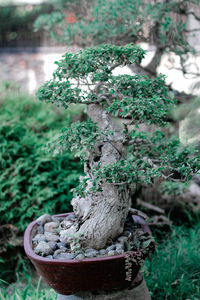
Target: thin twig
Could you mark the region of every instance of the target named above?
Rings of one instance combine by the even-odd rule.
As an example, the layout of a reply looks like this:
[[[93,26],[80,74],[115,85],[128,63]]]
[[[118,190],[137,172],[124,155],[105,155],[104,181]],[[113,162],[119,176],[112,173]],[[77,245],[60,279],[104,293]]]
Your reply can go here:
[[[142,205],[142,206],[154,211],[158,212],[159,213],[164,214],[165,211],[159,207],[154,205],[141,200],[142,199],[137,198],[137,203],[138,205]]]

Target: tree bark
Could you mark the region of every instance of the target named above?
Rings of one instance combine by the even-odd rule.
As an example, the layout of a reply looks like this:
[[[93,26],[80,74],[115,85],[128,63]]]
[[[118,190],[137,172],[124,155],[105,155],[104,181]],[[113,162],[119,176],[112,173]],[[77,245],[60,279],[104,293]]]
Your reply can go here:
[[[158,48],[157,48],[154,56],[151,61],[145,68],[145,70],[147,70],[151,75],[156,76],[157,74],[157,69],[160,64],[160,61],[163,54],[163,51]]]
[[[78,222],[75,227],[78,232],[84,234],[86,245],[93,248],[98,249],[104,248],[108,240],[112,240],[122,233],[130,205],[131,200],[130,193],[127,186],[122,187],[111,183],[103,182],[102,185],[102,190],[98,192],[91,192],[89,184],[86,190],[86,195],[84,199],[78,196],[72,200],[72,204],[76,217],[77,215]],[[117,162],[125,154],[127,149],[123,146],[122,139],[119,128],[114,125],[111,116],[99,105],[93,104],[88,106],[87,113],[90,118],[96,123],[101,130],[111,130],[115,133],[111,138],[104,141],[100,144],[97,144],[96,148],[91,151],[86,169],[86,177],[92,178],[91,170],[99,163],[101,167],[105,166],[111,163]]]

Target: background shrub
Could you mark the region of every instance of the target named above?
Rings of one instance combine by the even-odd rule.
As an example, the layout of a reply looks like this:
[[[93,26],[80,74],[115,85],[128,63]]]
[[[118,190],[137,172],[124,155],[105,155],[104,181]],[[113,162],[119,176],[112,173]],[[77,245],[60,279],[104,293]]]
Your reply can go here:
[[[61,128],[68,125],[75,114],[72,109],[70,112],[62,112],[52,107],[41,103],[9,86],[4,85],[0,93],[0,103],[1,107],[0,116],[1,121],[0,126],[0,147],[1,151],[0,160],[0,200],[1,198],[0,212],[1,216],[0,225],[9,223],[15,225],[22,232],[29,222],[38,216],[44,213],[48,213],[53,214],[71,210],[70,201],[72,197],[71,189],[75,186],[82,171],[82,167],[79,161],[75,161],[73,157],[68,153],[61,155],[57,154],[53,156],[45,147],[46,143],[59,133]]]
[[[32,220],[45,213],[53,214],[70,211],[71,207],[70,202],[72,198],[72,194],[71,189],[77,185],[80,174],[82,174],[82,166],[79,161],[74,159],[70,153],[52,155],[47,150],[46,144],[59,134],[62,128],[68,126],[74,119],[79,117],[82,108],[75,111],[72,106],[71,110],[62,112],[51,105],[48,106],[29,96],[20,92],[18,88],[9,83],[5,83],[0,88],[0,178],[0,226],[7,224],[12,224],[13,228],[17,227],[18,231],[16,238],[20,241],[19,239],[26,227]],[[18,247],[12,245],[1,237],[1,247],[3,244],[4,252],[0,248],[0,278],[10,282],[16,279],[17,272],[23,271],[29,264],[28,260],[24,260],[23,245],[23,239]]]

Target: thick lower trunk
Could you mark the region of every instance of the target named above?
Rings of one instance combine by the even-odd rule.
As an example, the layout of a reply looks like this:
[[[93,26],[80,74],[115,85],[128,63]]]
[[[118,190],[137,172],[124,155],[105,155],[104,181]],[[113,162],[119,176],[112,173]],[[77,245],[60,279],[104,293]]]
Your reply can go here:
[[[82,198],[79,196],[73,199],[72,202],[73,208],[78,220],[76,225],[76,229],[80,233],[84,234],[87,246],[98,249],[104,248],[108,240],[112,240],[122,233],[125,220],[127,216],[130,205],[130,193],[126,186],[117,185],[110,183],[103,182],[101,191],[95,193],[90,191],[89,186],[86,191],[86,197]],[[123,146],[119,129],[115,127],[110,116],[98,105],[90,105],[87,112],[90,118],[98,125],[101,130],[112,130],[114,133],[111,140],[102,142],[102,144],[92,151],[87,164],[86,173],[87,177],[91,178],[91,171],[99,162],[101,167],[105,166],[111,163],[117,162],[124,154],[126,150]]]
[[[100,249],[104,248],[107,242],[112,240],[116,237],[122,233],[124,225],[125,220],[127,216],[130,205],[130,199],[128,191],[119,192],[119,188],[113,185],[109,184],[104,184],[102,192],[87,195],[85,199],[79,198],[73,199],[72,204],[73,205],[75,214],[78,216],[80,226],[78,232],[83,233],[86,239],[86,245],[91,248]]]

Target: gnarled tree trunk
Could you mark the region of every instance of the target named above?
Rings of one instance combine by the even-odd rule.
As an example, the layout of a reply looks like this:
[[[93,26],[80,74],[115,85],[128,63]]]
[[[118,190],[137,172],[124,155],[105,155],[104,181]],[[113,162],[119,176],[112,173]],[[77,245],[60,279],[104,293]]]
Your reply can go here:
[[[102,191],[96,192],[91,192],[88,185],[85,199],[78,196],[72,200],[73,209],[78,219],[78,223],[76,225],[76,229],[79,233],[83,233],[87,241],[87,246],[99,249],[103,248],[109,239],[113,239],[122,233],[125,220],[127,216],[130,205],[130,194],[128,188],[125,186],[117,185],[104,182],[102,185]],[[112,130],[114,134],[111,139],[106,140],[96,146],[97,147],[90,152],[89,160],[85,168],[86,176],[90,178],[92,177],[91,170],[97,163],[100,163],[101,167],[119,161],[127,151],[122,142],[120,131],[113,123],[112,119],[108,114],[100,105],[93,104],[88,106],[87,113],[90,118],[96,123],[101,130]]]

